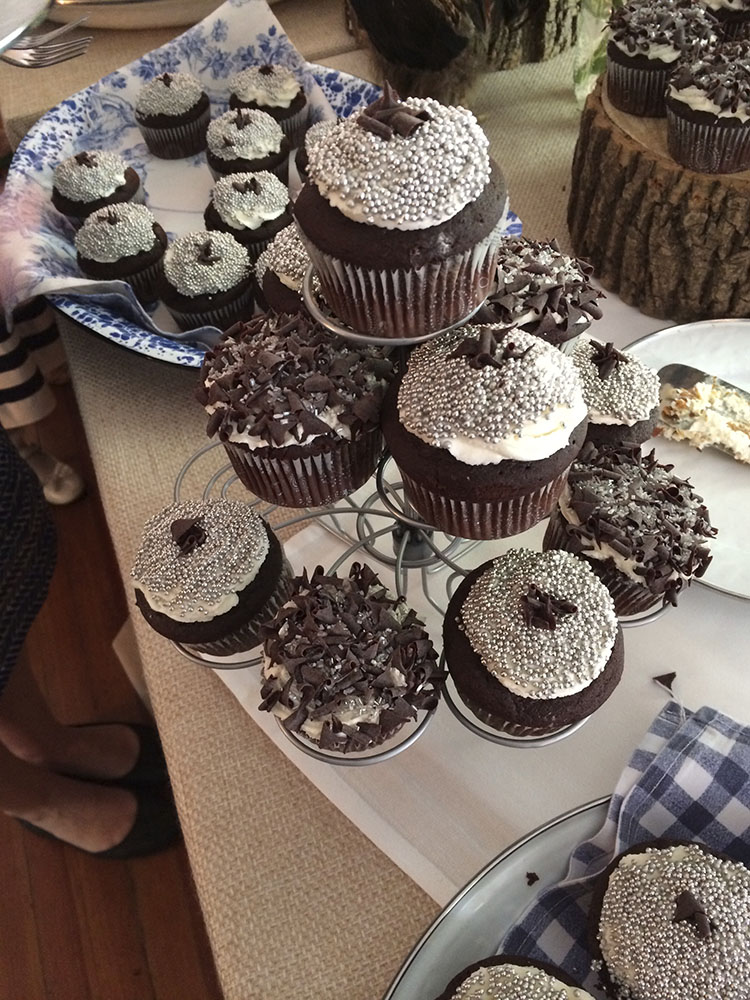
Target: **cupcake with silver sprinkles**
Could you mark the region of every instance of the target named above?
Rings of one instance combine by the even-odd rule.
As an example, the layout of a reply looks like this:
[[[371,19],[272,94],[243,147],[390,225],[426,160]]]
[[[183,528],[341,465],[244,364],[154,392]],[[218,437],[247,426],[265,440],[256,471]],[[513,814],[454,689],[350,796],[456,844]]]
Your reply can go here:
[[[719,44],[694,61],[681,65],[670,78],[666,101],[667,113],[667,141],[669,153],[679,165],[703,173],[733,173],[750,169],[750,41]]]
[[[207,133],[207,163],[214,179],[230,174],[251,172],[270,171],[286,183],[288,172],[289,141],[276,121],[263,111],[240,108],[223,114],[210,123]]]
[[[246,108],[263,111],[277,121],[293,147],[299,143],[308,119],[309,106],[302,86],[289,68],[281,65],[265,64],[246,68],[229,80],[229,105],[231,109]]]
[[[544,549],[563,549],[574,553],[587,562],[612,594],[618,616],[633,615],[661,604],[676,605],[679,593],[695,577],[702,577],[711,560],[709,545],[717,530],[710,524],[708,510],[690,482],[674,475],[672,466],[658,463],[653,452],[643,456],[638,449],[597,448],[587,442],[572,468],[555,512],[551,517],[544,538]]]
[[[242,317],[252,313],[253,289],[253,275],[251,262],[247,250],[228,233],[201,231],[182,235],[170,245],[164,257],[163,272],[159,286],[160,296],[182,330],[188,330],[205,325],[212,325],[224,330]]]
[[[320,132],[309,149],[308,177],[295,203],[295,217],[321,282],[323,293],[334,314],[356,331],[379,337],[413,338],[446,328],[470,315],[489,293],[507,207],[507,188],[498,167],[490,160],[488,140],[472,113],[463,108],[445,106],[432,99],[408,98],[402,102],[387,84],[381,97],[367,108]]]
[[[489,727],[518,736],[542,736],[581,721],[599,708],[614,690],[622,675],[624,652],[622,633],[609,592],[586,564],[569,553],[558,551],[542,553],[524,549],[513,549],[473,570],[463,581],[450,601],[444,623],[444,653],[448,670],[466,707]]]
[[[582,447],[587,427],[587,410],[576,371],[569,357],[534,335],[512,327],[467,325],[417,347],[410,356],[406,373],[389,390],[383,408],[382,426],[387,445],[402,475],[407,498],[428,524],[450,534],[479,540],[505,537],[527,530],[551,512],[565,482],[569,468]]]
[[[387,382],[393,375],[393,365],[378,348],[356,345],[331,336],[329,332],[303,315],[290,316],[268,313],[229,329],[217,345],[206,353],[196,396],[209,415],[207,435],[220,439],[241,482],[253,493],[267,501],[294,508],[326,505],[356,490],[374,473],[383,446],[379,423],[380,407]]]
[[[165,72],[157,76],[142,87],[136,99],[135,110],[136,122],[151,153],[162,159],[178,159],[196,154],[206,148],[206,132],[210,117],[210,103],[198,80],[190,74]]]
[[[662,839],[634,845],[618,856],[598,878],[589,913],[589,930],[593,963],[607,996],[618,1000],[739,1000],[747,996],[750,979],[750,871],[746,866],[699,843]]]
[[[268,171],[262,171],[255,173],[238,173],[219,178],[213,189],[210,202],[204,213],[205,229],[228,232],[247,249],[251,260],[255,261],[280,231],[291,224],[290,204],[288,190],[278,177]]]
[[[591,265],[562,253],[555,241],[539,242],[510,236],[501,243],[496,274],[497,288],[488,298],[480,315],[482,321],[515,325],[566,351],[570,350],[581,333],[603,315],[597,301],[604,294],[590,284]]]
[[[549,963],[520,956],[503,954],[490,956],[470,965],[455,976],[436,1000],[594,1000],[591,996],[571,979],[565,971]]]
[[[132,201],[143,202],[143,191],[138,173],[116,153],[100,150],[78,152],[56,165],[53,175],[52,202],[56,209],[76,223],[80,222],[93,212],[109,205]]]
[[[580,338],[572,353],[572,359],[581,380],[584,400],[588,408],[589,425],[586,440],[596,445],[638,446],[654,434],[659,412],[660,382],[658,374],[634,356],[616,350],[611,342],[605,344],[585,336]]]
[[[256,280],[260,298],[267,308],[277,313],[295,313],[307,311],[302,296],[302,288],[305,275],[310,263],[310,258],[300,238],[296,225],[292,224],[278,234],[267,249],[259,257],[255,267]]]
[[[665,97],[669,77],[682,62],[691,61],[709,45],[717,41],[719,31],[717,22],[704,6],[692,0],[635,0],[613,10],[609,20],[609,40],[607,46],[607,95],[613,106],[632,115],[663,118],[666,114]]]
[[[95,280],[124,280],[131,286],[139,300],[146,303],[153,301],[158,297],[156,288],[162,269],[162,261],[168,242],[166,234],[147,207],[138,204],[125,203],[100,209],[90,215],[74,238],[78,264],[84,275]]]
[[[267,523],[245,503],[222,499],[181,501],[165,508],[147,522],[131,574],[137,606],[150,626],[160,634],[194,652],[226,657],[258,646],[260,624],[273,616],[287,599],[290,587],[290,575],[279,541]]]
[[[385,743],[405,725],[414,722],[419,710],[433,709],[438,701],[441,678],[437,669],[437,654],[422,623],[403,600],[389,593],[369,566],[354,563],[346,578],[325,574],[321,567],[294,580],[291,597],[274,618],[261,628],[264,656],[260,710],[273,712],[289,732],[300,734],[324,750],[347,753],[364,751]]]

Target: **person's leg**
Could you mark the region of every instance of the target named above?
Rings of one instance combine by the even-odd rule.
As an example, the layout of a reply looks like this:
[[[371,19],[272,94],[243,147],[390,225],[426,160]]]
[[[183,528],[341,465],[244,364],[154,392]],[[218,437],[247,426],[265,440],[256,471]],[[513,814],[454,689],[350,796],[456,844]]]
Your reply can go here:
[[[80,727],[63,725],[54,717],[42,695],[27,664],[21,661],[12,672],[0,698],[0,743],[16,757],[23,761],[67,774],[86,778],[113,779],[127,774],[137,759],[139,751],[139,740],[135,731],[126,725],[112,724]]]
[[[122,842],[135,823],[138,805],[134,793],[119,787],[107,787],[58,775],[20,760],[0,744],[0,810],[7,815],[24,820],[66,842],[87,851],[96,852],[107,850]]]

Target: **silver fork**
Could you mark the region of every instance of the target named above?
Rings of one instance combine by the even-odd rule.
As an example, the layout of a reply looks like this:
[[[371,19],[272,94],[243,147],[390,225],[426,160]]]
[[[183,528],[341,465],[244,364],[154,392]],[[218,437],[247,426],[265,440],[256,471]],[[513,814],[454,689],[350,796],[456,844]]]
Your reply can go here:
[[[76,20],[64,24],[57,28],[43,34],[39,34],[35,35],[31,34],[22,35],[14,41],[12,47],[14,50],[19,49],[28,49],[47,44],[78,27],[88,19],[89,14],[85,14]]]
[[[9,48],[0,55],[0,59],[11,65],[27,68],[42,68],[51,66],[84,54],[88,48],[93,36],[85,36],[80,38],[30,48],[20,49]]]

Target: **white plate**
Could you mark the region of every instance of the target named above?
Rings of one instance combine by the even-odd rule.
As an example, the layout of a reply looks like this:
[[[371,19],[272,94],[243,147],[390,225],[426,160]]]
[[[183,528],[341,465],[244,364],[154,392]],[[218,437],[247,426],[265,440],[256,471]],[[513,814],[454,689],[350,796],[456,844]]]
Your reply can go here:
[[[700,582],[715,589],[743,598],[750,598],[750,533],[747,529],[747,513],[750,508],[750,467],[715,449],[698,450],[685,443],[656,438],[652,442],[660,461],[674,463],[676,474],[690,479],[695,489],[705,500],[712,524],[719,530],[711,545],[713,559]],[[663,329],[638,340],[626,348],[656,371],[669,363],[684,363],[717,376],[750,392],[750,319],[720,319],[686,324]]]
[[[464,887],[444,909],[412,951],[385,994],[384,1000],[432,1000],[440,994],[451,979],[469,964],[496,953],[500,942],[539,892],[559,882],[566,876],[569,855],[578,844],[594,835],[605,821],[609,797],[604,797],[573,809],[532,832],[505,850]],[[540,879],[529,888],[526,877],[527,872],[535,872]]]

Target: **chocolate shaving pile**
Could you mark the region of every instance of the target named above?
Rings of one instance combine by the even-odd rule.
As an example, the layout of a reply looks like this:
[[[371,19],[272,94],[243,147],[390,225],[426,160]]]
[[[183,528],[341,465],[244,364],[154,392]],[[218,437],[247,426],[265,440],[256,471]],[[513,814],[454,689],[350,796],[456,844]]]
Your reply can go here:
[[[522,611],[526,625],[548,631],[554,631],[560,618],[577,612],[577,606],[569,601],[557,598],[545,592],[535,584],[530,584],[527,593],[521,596]]]
[[[202,405],[216,407],[208,420],[207,434],[226,442],[233,431],[257,437],[275,447],[303,440],[311,435],[331,435],[337,432],[318,415],[329,408],[339,408],[336,420],[354,432],[363,426],[376,425],[379,421],[380,407],[386,383],[393,377],[393,366],[378,348],[354,346],[329,334],[324,328],[301,315],[270,314],[236,324],[227,331],[217,345],[206,353],[196,396]]]
[[[698,61],[681,65],[675,72],[669,81],[677,91],[690,87],[696,87],[705,94],[706,98],[720,110],[735,115],[741,110],[748,112],[750,108],[750,41],[739,41],[732,43],[724,43],[702,54]]]
[[[416,110],[401,102],[397,93],[386,80],[384,85],[382,95],[363,110],[357,118],[357,124],[365,130],[387,141],[393,138],[394,133],[407,138],[426,122],[432,119],[426,110]]]
[[[318,741],[320,748],[342,752],[361,751],[384,742],[422,709],[430,709],[436,704],[443,675],[436,670],[437,655],[432,643],[413,610],[404,610],[403,600],[389,594],[369,566],[354,563],[347,579],[325,575],[320,565],[309,578],[306,571],[294,581],[293,595],[272,621],[260,628],[265,653],[271,665],[282,665],[289,674],[287,681],[269,675],[265,667],[260,710],[271,711],[276,705],[285,709],[283,723],[290,732],[301,732],[304,723],[324,720]],[[373,721],[345,721],[341,718],[363,704],[372,708]]]
[[[584,554],[598,544],[605,544],[626,559],[635,561],[634,571],[652,593],[663,596],[664,603],[676,604],[677,595],[689,578],[702,576],[711,560],[706,542],[718,532],[710,524],[708,510],[689,482],[672,474],[672,466],[658,463],[653,452],[643,456],[638,449],[597,448],[587,442],[572,468],[568,480],[570,495],[568,503],[581,522],[578,526],[567,522],[568,548]]]
[[[630,55],[649,54],[653,47],[668,46],[688,56],[715,40],[718,26],[715,18],[701,5],[689,0],[651,0],[647,5],[637,0],[612,11],[608,24],[612,39]]]
[[[497,268],[497,291],[487,299],[487,303],[501,322],[511,323],[521,314],[533,310],[537,318],[522,323],[522,328],[541,336],[552,331],[566,333],[574,329],[581,333],[593,320],[601,318],[602,312],[596,301],[604,295],[592,286],[589,279],[593,269],[588,263],[562,254],[555,239],[546,243],[511,237],[501,248]]]

